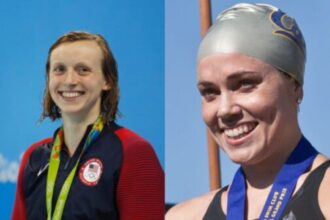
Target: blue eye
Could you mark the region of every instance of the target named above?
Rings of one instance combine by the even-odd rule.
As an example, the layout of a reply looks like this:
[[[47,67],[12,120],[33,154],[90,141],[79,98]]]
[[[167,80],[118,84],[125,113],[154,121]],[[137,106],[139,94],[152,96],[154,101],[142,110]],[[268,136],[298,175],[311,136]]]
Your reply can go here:
[[[57,65],[59,66],[55,66],[52,70],[53,73],[57,74],[61,74],[65,72],[66,70],[65,66],[61,65]]]
[[[261,83],[261,79],[257,78],[246,78],[238,81],[236,85],[234,86],[234,90],[236,90],[244,92],[248,92],[252,90],[257,87],[258,84]]]
[[[205,101],[209,102],[215,99],[218,94],[218,93],[215,89],[211,88],[204,88],[206,89],[201,89],[200,92],[201,96],[205,99]]]
[[[254,80],[247,79],[245,79],[240,82],[240,87],[247,88],[253,87],[255,84],[253,81]]]
[[[78,73],[82,75],[85,75],[89,73],[90,71],[91,73],[91,69],[89,67],[83,66],[79,66],[76,68]]]

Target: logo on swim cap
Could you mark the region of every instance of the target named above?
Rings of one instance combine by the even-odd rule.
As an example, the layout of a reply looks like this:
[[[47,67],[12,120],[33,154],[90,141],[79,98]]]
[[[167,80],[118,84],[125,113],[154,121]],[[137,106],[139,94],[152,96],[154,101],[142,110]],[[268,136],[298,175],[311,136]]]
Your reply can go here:
[[[305,52],[305,45],[302,34],[297,24],[294,19],[290,17],[285,13],[280,10],[278,10],[271,13],[270,17],[272,22],[280,29],[273,32],[273,33],[284,36],[285,37],[291,40],[296,43],[297,46],[304,52]]]

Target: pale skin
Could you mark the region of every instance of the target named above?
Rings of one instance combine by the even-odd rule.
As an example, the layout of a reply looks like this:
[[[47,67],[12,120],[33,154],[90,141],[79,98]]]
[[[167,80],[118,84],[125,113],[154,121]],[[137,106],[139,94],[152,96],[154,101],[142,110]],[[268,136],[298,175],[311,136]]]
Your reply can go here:
[[[63,122],[64,140],[71,156],[73,155],[81,140],[86,130],[87,126],[93,123],[99,115],[101,111],[101,92],[110,88],[103,75],[101,62],[103,57],[102,52],[97,43],[89,40],[83,40],[70,43],[63,43],[53,50],[50,57],[49,84],[48,84],[51,96],[53,100],[60,109]]]
[[[204,120],[216,141],[222,148],[231,160],[243,167],[246,176],[247,190],[247,198],[246,202],[245,219],[258,219],[271,188],[276,175],[302,136],[298,123],[298,106],[303,96],[302,88],[295,80],[274,68],[270,65],[251,57],[236,53],[237,54],[218,54],[205,57],[199,62],[197,75],[198,87],[202,96],[202,112]],[[217,190],[207,194],[182,203],[171,209],[166,216],[166,220],[187,220],[202,219]],[[330,168],[326,174],[320,187],[318,200],[322,212],[326,219],[330,219],[330,192],[329,188],[330,178]],[[299,189],[309,174],[321,164],[329,159],[320,154],[314,160],[311,169],[299,177],[294,193]],[[225,214],[227,209],[227,190],[222,195],[220,205]]]

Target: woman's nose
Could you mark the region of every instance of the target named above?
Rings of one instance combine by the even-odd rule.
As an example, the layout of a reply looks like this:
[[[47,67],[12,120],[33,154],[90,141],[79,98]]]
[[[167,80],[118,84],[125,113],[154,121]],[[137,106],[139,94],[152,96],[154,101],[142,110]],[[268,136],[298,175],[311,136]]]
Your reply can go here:
[[[78,75],[73,69],[69,69],[66,74],[65,83],[68,85],[73,85],[77,84],[78,80]]]
[[[219,100],[218,110],[217,111],[217,115],[218,119],[225,123],[230,123],[234,122],[240,118],[241,118],[242,112],[242,110],[238,102],[237,101],[234,96],[236,95],[232,94],[224,93],[226,94],[222,94]]]

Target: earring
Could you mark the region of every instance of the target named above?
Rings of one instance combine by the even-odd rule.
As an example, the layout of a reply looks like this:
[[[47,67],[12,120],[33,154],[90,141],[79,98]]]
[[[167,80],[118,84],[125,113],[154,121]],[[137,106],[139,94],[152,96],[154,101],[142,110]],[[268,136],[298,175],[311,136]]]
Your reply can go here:
[[[296,102],[297,104],[297,112],[300,112],[300,105],[302,101],[301,97],[300,99],[299,97]]]

